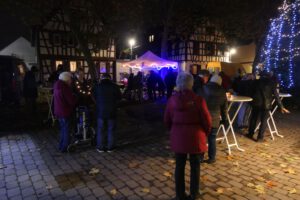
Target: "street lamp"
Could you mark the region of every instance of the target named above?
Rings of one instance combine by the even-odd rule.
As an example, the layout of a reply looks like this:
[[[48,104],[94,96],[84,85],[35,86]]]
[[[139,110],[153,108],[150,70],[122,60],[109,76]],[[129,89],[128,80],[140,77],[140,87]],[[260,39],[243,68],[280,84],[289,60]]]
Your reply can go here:
[[[134,38],[131,38],[131,40],[130,38],[128,42],[130,46],[130,53],[131,59],[132,61],[133,53],[133,46],[134,46],[136,42]]]
[[[229,51],[229,58],[230,62],[232,62],[231,57],[232,55],[236,54],[237,50],[235,48],[231,48]]]

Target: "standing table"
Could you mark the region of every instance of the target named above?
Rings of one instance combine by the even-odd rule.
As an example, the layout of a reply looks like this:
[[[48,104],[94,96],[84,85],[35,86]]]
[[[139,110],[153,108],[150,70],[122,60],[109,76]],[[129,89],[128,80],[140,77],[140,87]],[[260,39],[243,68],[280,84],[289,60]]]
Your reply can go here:
[[[249,102],[253,100],[252,98],[244,96],[234,96],[234,95],[227,99],[230,102],[227,113],[227,117],[228,119],[229,125],[227,129],[225,129],[224,125],[221,125],[218,130],[217,134],[222,130],[224,135],[225,136],[217,139],[218,140],[222,139],[220,140],[224,141],[225,140],[228,148],[228,152],[230,156],[231,154],[231,148],[235,146],[238,150],[243,151],[245,150],[239,147],[241,146],[239,146],[236,138],[235,133],[233,126],[234,120],[235,120],[240,109],[244,102]],[[239,104],[237,109],[233,115],[234,116],[230,116],[230,111],[234,102]],[[231,132],[233,137],[233,141],[234,139],[233,143],[230,143],[227,136]]]
[[[276,136],[283,138],[284,136],[279,134],[278,131],[275,121],[273,115],[274,117],[274,114],[278,108],[278,105],[277,105],[273,108],[274,109],[269,111],[269,118],[267,120],[268,127],[273,141],[275,138],[274,139],[274,134],[275,132]],[[288,98],[293,96],[290,94],[285,93],[281,93],[280,92],[279,97],[282,102],[283,98]],[[259,123],[255,130],[255,132],[259,129],[260,123]],[[273,99],[272,104],[273,106],[276,100],[274,99]],[[271,123],[270,121],[271,119]]]
[[[43,87],[41,88],[40,89],[40,93],[44,96],[45,96],[48,106],[48,120],[49,118],[52,122],[53,125],[55,121],[55,118],[53,112],[53,88]]]

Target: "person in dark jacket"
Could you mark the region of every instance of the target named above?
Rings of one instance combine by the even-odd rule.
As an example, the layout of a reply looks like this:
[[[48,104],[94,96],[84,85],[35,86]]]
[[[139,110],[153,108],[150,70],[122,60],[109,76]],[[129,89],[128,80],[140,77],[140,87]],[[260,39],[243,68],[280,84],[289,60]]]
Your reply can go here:
[[[167,98],[170,98],[172,95],[174,88],[176,84],[176,76],[171,68],[169,69],[168,70],[168,71],[164,79],[165,85],[166,85],[167,93]]]
[[[63,72],[59,75],[59,79],[54,85],[54,93],[53,91],[54,99],[54,113],[55,115],[58,119],[60,126],[60,135],[59,150],[62,152],[67,152],[67,149],[70,142],[70,123],[72,115],[75,109],[76,101],[77,103],[75,96],[73,95],[71,86],[72,84],[72,74],[69,72]]]
[[[258,134],[257,138],[257,142],[263,142],[264,140],[264,133],[267,126],[267,120],[269,117],[269,112],[272,108],[272,101],[275,97],[275,99],[282,113],[289,113],[289,111],[283,107],[283,105],[279,97],[279,95],[276,89],[276,86],[270,77],[269,73],[265,72],[261,72],[261,78],[257,80],[256,79],[253,86],[252,99],[253,97],[252,106],[252,111],[250,119],[249,127],[249,131],[247,135],[248,138],[253,139],[254,132],[256,128],[256,124],[258,117],[261,124],[260,125]]]
[[[156,73],[152,70],[151,69],[150,74],[147,80],[147,84],[148,96],[150,100],[156,100],[156,88],[158,81]]]
[[[227,122],[227,100],[226,93],[223,87],[221,86],[222,82],[222,78],[218,75],[213,75],[210,80],[204,87],[203,89],[204,93],[204,98],[206,99],[207,105],[211,115],[212,119],[212,128],[210,133],[208,137],[208,160],[204,161],[210,165],[216,161],[216,138],[218,129],[220,125],[220,115],[223,123]]]
[[[159,98],[163,99],[161,98],[164,98],[165,94],[165,84],[162,78],[158,73],[157,76],[158,86]]]
[[[176,89],[177,91],[168,101],[164,117],[164,121],[170,133],[171,141],[171,148],[175,153],[176,161],[175,176],[176,198],[178,200],[183,200],[187,198],[185,191],[185,167],[188,154],[191,168],[190,177],[190,198],[188,199],[195,200],[200,196],[199,189],[200,163],[200,155],[207,150],[206,139],[207,135],[210,133],[211,125],[211,118],[204,98],[198,96],[192,91],[193,81],[193,75],[183,72],[178,75],[176,82]]]
[[[27,106],[30,108],[31,112],[32,113],[36,113],[36,100],[38,96],[38,92],[37,89],[38,85],[36,80],[36,76],[37,68],[34,66],[32,66],[30,71],[26,72],[23,82],[23,89],[24,95],[26,102]]]
[[[134,89],[137,95],[139,102],[142,102],[143,96],[143,76],[142,72],[139,71],[135,77],[134,75]]]
[[[198,83],[198,87],[197,87],[193,89],[198,96],[204,96],[204,92],[203,89],[205,84],[207,84],[207,82],[208,82],[210,78],[210,74],[208,70],[201,70],[198,77],[199,77],[199,81],[201,82]]]
[[[95,86],[94,91],[94,97],[96,101],[97,111],[97,145],[96,147],[98,152],[101,153],[107,150],[107,152],[112,152],[114,148],[114,132],[116,125],[117,107],[117,103],[121,98],[122,95],[120,89],[116,84],[112,82],[109,74],[104,74],[100,83]],[[104,139],[104,127],[107,123],[107,145],[105,144]]]

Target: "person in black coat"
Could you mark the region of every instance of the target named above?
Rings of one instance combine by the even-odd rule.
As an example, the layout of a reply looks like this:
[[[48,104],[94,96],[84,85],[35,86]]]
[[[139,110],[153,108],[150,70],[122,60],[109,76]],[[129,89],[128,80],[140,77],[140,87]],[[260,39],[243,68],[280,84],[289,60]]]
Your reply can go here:
[[[174,88],[176,85],[176,76],[173,71],[172,69],[168,69],[168,71],[164,79],[165,85],[166,85],[167,93],[167,98],[170,98],[172,95]]]
[[[31,112],[32,113],[36,113],[36,100],[38,96],[38,91],[37,89],[38,85],[36,80],[36,76],[37,68],[34,66],[32,66],[30,71],[26,72],[23,82],[23,87],[24,97],[26,101],[27,106],[30,108]]]
[[[151,69],[150,74],[147,80],[147,84],[148,96],[150,100],[156,100],[156,88],[158,81],[158,79],[156,73],[152,70]]]
[[[283,107],[283,105],[279,97],[279,95],[276,89],[276,86],[270,77],[269,73],[265,72],[261,72],[261,78],[257,80],[254,81],[253,89],[251,97],[253,98],[252,105],[252,111],[250,119],[249,127],[249,131],[247,135],[247,137],[253,139],[254,132],[256,128],[256,123],[259,118],[260,124],[259,130],[257,138],[257,142],[263,142],[264,140],[264,133],[267,126],[267,120],[269,117],[269,112],[272,108],[272,102],[275,97],[275,99],[282,113],[289,113],[289,111]]]
[[[218,75],[213,75],[211,79],[203,88],[203,94],[205,99],[212,118],[212,128],[210,133],[208,136],[208,157],[209,159],[205,161],[209,164],[213,164],[216,160],[216,137],[218,129],[220,125],[220,115],[222,119],[222,123],[225,123],[227,120],[227,99],[225,89],[221,86],[222,82],[222,78]]]
[[[102,79],[100,83],[95,86],[94,91],[94,97],[96,102],[97,112],[97,151],[101,153],[105,150],[109,152],[113,151],[115,143],[114,142],[114,130],[116,126],[117,108],[117,103],[121,98],[121,93],[120,89],[116,84],[112,82],[109,74],[104,74]],[[107,140],[107,145],[105,144],[104,139],[104,135],[103,130],[106,123],[107,125],[107,133],[108,131]]]

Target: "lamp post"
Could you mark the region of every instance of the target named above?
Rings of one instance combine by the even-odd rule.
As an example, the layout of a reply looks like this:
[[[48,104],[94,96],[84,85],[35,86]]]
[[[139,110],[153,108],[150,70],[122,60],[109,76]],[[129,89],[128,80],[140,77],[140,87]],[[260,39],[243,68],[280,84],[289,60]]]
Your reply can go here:
[[[235,54],[236,54],[237,50],[235,48],[231,48],[229,51],[229,61],[232,62],[231,58],[232,60],[232,57],[231,56]]]
[[[136,42],[134,38],[131,38],[131,40],[130,38],[128,42],[130,46],[130,58],[132,61],[133,53],[133,46],[134,46]]]

